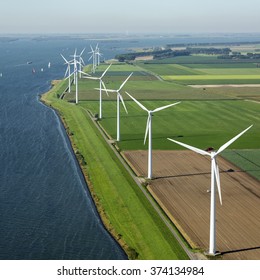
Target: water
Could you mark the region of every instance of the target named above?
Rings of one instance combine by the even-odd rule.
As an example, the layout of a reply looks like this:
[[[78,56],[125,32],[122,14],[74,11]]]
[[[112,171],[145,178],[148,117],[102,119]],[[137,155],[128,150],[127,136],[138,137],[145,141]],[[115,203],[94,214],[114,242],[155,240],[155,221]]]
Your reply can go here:
[[[50,86],[50,80],[63,76],[65,68],[59,54],[71,42],[61,41],[34,41],[30,39],[23,39],[13,42],[0,44],[0,59],[2,76],[0,82],[0,259],[125,259],[126,255],[104,228],[96,211],[77,163],[63,128],[54,111],[41,104],[38,99],[38,94],[47,90]],[[46,67],[50,60],[51,68]],[[37,72],[32,74],[32,67]],[[26,61],[33,61],[27,65]],[[43,67],[43,72],[39,71]]]
[[[55,112],[40,103],[38,95],[49,89],[51,80],[63,77],[65,69],[60,53],[68,57],[77,47],[80,52],[85,46],[89,50],[89,44],[95,45],[99,41],[100,49],[105,59],[112,58],[115,54],[122,53],[133,47],[159,46],[170,43],[204,42],[206,37],[147,37],[143,38],[139,37],[121,40],[96,40],[80,38],[31,38],[20,38],[12,41],[0,39],[0,189],[0,259],[126,259],[126,255],[104,228],[97,213],[63,128]],[[230,36],[212,38],[216,41],[230,40]],[[244,41],[254,41],[258,39],[251,36],[243,36]],[[88,62],[87,49],[84,58]],[[51,68],[46,67],[51,61]],[[241,37],[235,39],[241,42]]]

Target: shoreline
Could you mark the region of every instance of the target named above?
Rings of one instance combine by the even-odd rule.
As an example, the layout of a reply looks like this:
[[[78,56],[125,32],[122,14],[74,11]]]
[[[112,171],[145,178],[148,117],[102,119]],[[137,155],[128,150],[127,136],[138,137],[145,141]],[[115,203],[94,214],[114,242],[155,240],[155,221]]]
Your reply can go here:
[[[92,183],[89,177],[86,169],[85,169],[80,157],[81,155],[77,153],[78,149],[74,141],[73,142],[72,134],[67,124],[65,119],[59,111],[50,104],[52,103],[43,98],[51,93],[55,86],[61,82],[61,80],[53,80],[51,83],[51,88],[47,92],[43,93],[39,96],[39,101],[54,111],[62,125],[65,131],[69,141],[72,150],[76,160],[77,160],[79,168],[82,174],[85,181],[86,187],[87,188],[94,205],[97,213],[104,228],[108,233],[115,241],[118,245],[124,252],[128,260],[133,259],[133,250],[126,242],[122,240],[121,235],[117,233],[115,229],[112,227],[108,217],[107,216],[105,210],[96,194]]]

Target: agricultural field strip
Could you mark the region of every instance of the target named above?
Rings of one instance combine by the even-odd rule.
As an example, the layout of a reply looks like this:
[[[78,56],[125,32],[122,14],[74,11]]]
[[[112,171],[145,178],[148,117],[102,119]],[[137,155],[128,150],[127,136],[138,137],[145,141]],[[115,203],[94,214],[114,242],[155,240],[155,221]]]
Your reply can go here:
[[[208,235],[209,228],[208,224],[209,210],[209,201],[210,199],[208,191],[210,184],[210,160],[206,157],[201,156],[189,151],[156,151],[154,154],[154,173],[155,179],[150,184],[149,189],[161,207],[165,210],[168,215],[177,225],[187,239],[195,247],[207,249]],[[254,180],[244,172],[239,172],[239,169],[230,163],[220,158],[219,160],[221,176],[222,194],[224,201],[223,206],[218,209],[218,223],[217,243],[220,250],[225,253],[224,258],[245,258],[259,259],[259,250],[253,250],[259,244],[258,231],[260,227],[260,223],[258,215],[260,191],[259,188],[259,181]],[[126,151],[125,155],[135,168],[140,176],[144,176],[147,168],[147,152],[141,151]],[[226,252],[239,250],[240,248],[242,251],[236,254],[229,254]],[[227,232],[227,229],[233,231],[234,238],[229,237],[233,235]],[[244,248],[252,248],[251,251],[243,252]],[[229,173],[225,170],[231,169],[237,171]],[[255,223],[251,224],[253,215],[255,218]],[[238,233],[242,231],[242,236]]]
[[[228,74],[224,75],[220,74],[214,74],[210,75],[204,74],[206,75],[162,75],[162,78],[166,80],[177,80],[175,81],[182,80],[206,80],[204,81],[211,80],[260,80],[260,73],[259,75],[253,74],[255,75],[233,75]]]

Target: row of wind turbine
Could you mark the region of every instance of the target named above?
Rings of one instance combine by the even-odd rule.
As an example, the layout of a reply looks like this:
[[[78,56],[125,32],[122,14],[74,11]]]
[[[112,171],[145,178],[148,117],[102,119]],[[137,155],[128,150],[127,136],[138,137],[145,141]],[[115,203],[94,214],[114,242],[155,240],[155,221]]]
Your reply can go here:
[[[206,151],[169,138],[166,139],[202,155],[211,157],[211,183],[210,216],[210,227],[209,250],[209,255],[216,255],[217,251],[216,250],[216,185],[219,196],[221,206],[222,204],[222,199],[220,181],[220,173],[216,157],[252,127],[251,125],[219,148],[217,151]],[[99,118],[102,119],[102,91],[108,92],[115,93],[117,94],[117,141],[120,141],[120,104],[121,102],[127,114],[128,112],[122,96],[120,92],[133,73],[128,76],[120,86],[118,89],[107,89],[102,79],[111,66],[111,63],[105,70],[100,77],[92,77],[81,71],[80,65],[84,64],[84,60],[76,60],[77,56],[79,59],[83,53],[84,49],[79,56],[76,55],[76,50],[72,61],[68,61],[62,56],[67,66],[65,77],[68,73],[67,79],[74,75],[74,81],[76,84],[76,103],[78,103],[78,98],[77,79],[78,73],[86,75],[83,77],[94,80],[99,80],[99,88],[94,88],[99,91],[100,95]],[[160,111],[179,104],[180,102],[173,103],[168,105],[157,108],[153,110],[149,110],[142,104],[127,92],[125,93],[142,109],[148,113],[144,139],[144,145],[148,136],[148,173],[147,178],[152,180],[152,118],[153,114]],[[94,74],[97,64],[97,54],[98,44],[95,50],[91,47],[92,51],[93,65],[92,71]],[[74,72],[70,74],[70,66],[74,64]],[[69,92],[70,90],[70,79],[69,81]]]
[[[92,55],[90,56],[89,60],[93,59],[92,60],[92,73],[95,73],[96,68],[100,65],[100,58],[102,55],[100,52],[98,45],[97,43],[95,50],[90,44],[91,51],[88,53]]]
[[[74,58],[72,60],[68,60],[61,54],[62,57],[65,62],[66,65],[67,63],[67,68],[65,73],[65,77],[68,73],[68,76],[65,78],[69,80],[68,91],[71,92],[71,77],[74,76],[73,80],[76,90],[75,99],[76,97],[76,104],[78,104],[78,77],[81,78],[82,76],[81,77],[82,73],[84,76],[89,76],[88,74],[82,71],[82,67],[84,66],[84,61],[82,57],[83,54],[85,50],[84,48],[81,53],[78,56],[77,53],[77,49],[75,49],[75,51],[73,55],[70,57]],[[73,66],[73,71],[71,74],[71,66]]]

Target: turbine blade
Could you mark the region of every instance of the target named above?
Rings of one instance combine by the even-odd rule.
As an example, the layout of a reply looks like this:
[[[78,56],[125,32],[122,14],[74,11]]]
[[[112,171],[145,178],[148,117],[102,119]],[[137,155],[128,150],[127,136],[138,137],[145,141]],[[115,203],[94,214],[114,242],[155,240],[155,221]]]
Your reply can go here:
[[[80,72],[80,73],[90,77],[90,75],[89,74],[79,70],[77,71]]]
[[[83,67],[85,64],[85,63],[82,57],[80,57],[80,62]]]
[[[150,111],[138,101],[127,92],[125,93],[136,103],[144,110],[148,112]]]
[[[69,66],[70,67],[68,64],[66,71],[64,75],[64,79],[66,77],[69,70]]]
[[[159,111],[167,108],[178,104],[182,102],[178,102],[176,103],[175,103],[161,107],[154,110],[151,112],[158,112]]]
[[[119,97],[127,114],[128,114],[128,112],[125,104],[123,98],[119,92],[118,93]]]
[[[104,88],[106,92],[107,96],[109,96],[108,92],[105,85],[103,81],[101,79],[101,83]]]
[[[115,90],[107,89],[101,89],[102,91],[110,92],[114,93],[118,91]],[[95,88],[95,90],[101,90],[99,89],[101,88]]]
[[[112,65],[111,63],[103,73],[100,78],[102,79],[111,66]]]
[[[66,80],[70,77],[72,76],[77,72],[75,71],[72,73],[67,77],[64,79]]]
[[[151,116],[149,113],[148,116],[147,121],[145,134],[144,141],[144,145],[145,145],[148,133],[149,129],[150,122]]]
[[[68,65],[69,63],[66,59],[62,54],[60,54],[61,56]]]
[[[98,78],[97,77],[93,77],[88,75],[87,77],[82,77],[85,78],[94,80],[98,80]]]
[[[246,129],[230,140],[226,143],[220,147],[216,153],[217,154],[221,153],[223,150],[224,150],[236,140],[241,136],[248,130],[254,125],[249,126],[247,129]]]
[[[206,155],[210,156],[212,155],[208,152],[195,147],[191,146],[175,140],[168,138],[167,139],[180,145],[184,147],[193,151],[202,155]]]
[[[217,185],[218,191],[220,202],[221,206],[222,204],[222,197],[221,192],[220,181],[220,177],[218,165],[215,156],[213,159],[213,163],[212,161],[214,172],[216,174],[212,174],[212,176],[215,175],[215,177]]]
[[[117,90],[120,91],[129,79],[131,77],[133,73],[134,72],[132,72],[121,85],[119,89]]]
[[[80,54],[80,56],[82,56],[86,48],[84,48]]]

